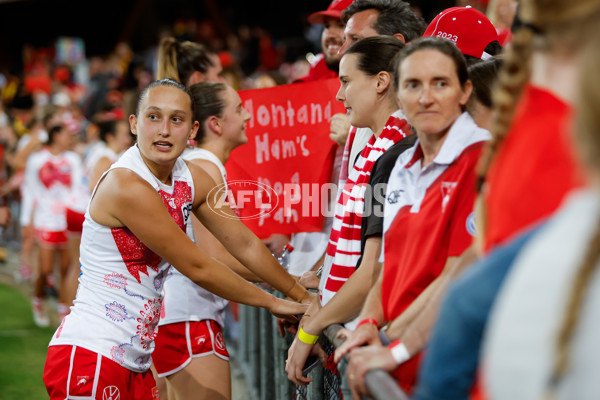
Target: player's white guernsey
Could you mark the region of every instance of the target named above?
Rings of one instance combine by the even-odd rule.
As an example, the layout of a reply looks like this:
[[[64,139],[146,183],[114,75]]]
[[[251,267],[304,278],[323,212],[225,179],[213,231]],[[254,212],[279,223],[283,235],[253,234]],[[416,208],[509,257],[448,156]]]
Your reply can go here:
[[[206,319],[213,319],[222,326],[224,322],[224,311],[228,303],[228,301],[202,288],[174,268],[171,268],[164,284],[165,297],[163,303],[163,311],[161,315],[160,325],[186,321],[200,321]],[[208,150],[196,148],[188,148],[183,153],[182,158],[188,161],[198,159],[208,160],[216,165],[220,171],[226,185],[226,172],[225,168],[217,156]],[[188,227],[188,236],[194,235],[191,222]]]
[[[135,372],[147,371],[152,364],[151,355],[154,348],[154,339],[157,334],[163,295],[163,285],[170,268],[168,263],[148,248],[126,227],[112,228],[98,224],[91,218],[88,210],[85,216],[80,250],[82,274],[79,279],[78,293],[70,314],[65,318],[51,340],[50,345],[77,345],[100,354]],[[172,184],[168,186],[159,181],[149,170],[142,159],[137,146],[132,146],[109,170],[124,168],[131,170],[148,182],[158,192],[170,214],[181,229],[187,232],[194,194],[193,178],[185,162],[180,157],[176,162],[172,174]]]
[[[25,186],[29,188],[34,207],[33,216],[34,228],[46,231],[64,231],[66,227],[66,220],[65,216],[66,202],[77,182],[81,179],[82,170],[81,159],[75,152],[66,151],[58,155],[51,154],[47,147],[29,156],[25,172]]]

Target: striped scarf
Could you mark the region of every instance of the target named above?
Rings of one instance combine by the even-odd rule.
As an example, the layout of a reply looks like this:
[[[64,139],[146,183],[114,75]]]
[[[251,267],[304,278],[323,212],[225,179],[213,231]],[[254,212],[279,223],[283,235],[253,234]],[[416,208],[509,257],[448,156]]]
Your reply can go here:
[[[344,182],[343,171],[340,175],[340,187],[344,188],[339,194],[335,209],[335,214],[327,250],[327,257],[332,258],[331,265],[322,295],[329,291],[332,296],[353,273],[361,253],[361,227],[364,208],[364,198],[373,165],[386,150],[399,141],[411,134],[411,128],[402,111],[398,110],[391,115],[379,137],[372,135]],[[326,295],[324,299],[326,303],[331,296]],[[344,156],[345,162],[350,161]],[[345,149],[349,151],[350,145]]]

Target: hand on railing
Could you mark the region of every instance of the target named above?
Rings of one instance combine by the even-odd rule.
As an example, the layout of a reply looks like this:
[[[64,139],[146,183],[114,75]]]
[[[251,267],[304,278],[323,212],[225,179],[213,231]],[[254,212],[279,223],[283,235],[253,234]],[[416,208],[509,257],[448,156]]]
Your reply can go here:
[[[298,321],[292,322],[290,322],[284,319],[280,318],[279,317],[276,321],[277,328],[278,332],[283,339],[286,335],[286,331],[287,332],[293,335],[296,335],[298,327]]]
[[[378,328],[375,324],[369,323],[358,326],[354,332],[347,329],[343,328],[338,331],[336,337],[344,340],[343,344],[336,349],[334,357],[334,362],[338,363],[344,355],[348,353],[353,349],[360,346],[371,345],[376,344],[381,345]]]
[[[368,346],[355,348],[349,353],[349,362],[346,372],[352,394],[354,400],[360,399],[364,396],[372,396],[367,388],[365,380],[366,374],[371,370],[378,369],[382,369],[389,372],[393,371],[398,365],[392,356],[388,347],[379,345]]]
[[[299,280],[300,284],[304,286],[307,289],[318,289],[319,284],[320,280],[317,276],[317,271],[306,271],[308,272],[303,273]]]
[[[306,362],[310,355],[316,355],[321,361],[321,365],[325,366],[327,359],[327,355],[318,343],[312,344],[308,344],[303,342],[296,336],[288,351],[288,357],[286,361],[285,371],[288,375],[288,379],[298,385],[307,385],[313,380],[303,374]]]
[[[308,309],[303,314],[298,316],[305,323],[310,316],[315,314],[320,307],[320,303],[318,300],[318,293],[309,292],[305,299],[303,299],[302,304],[304,305],[308,305]],[[296,335],[298,328],[298,320],[292,321],[288,318],[279,318],[276,322],[278,331],[281,337],[285,337],[286,331],[293,335]],[[285,297],[286,300],[292,300],[288,297]]]
[[[301,303],[290,301],[278,298],[273,295],[273,301],[269,309],[272,315],[278,318],[283,319],[291,323],[299,322],[298,321],[297,315],[305,313],[309,305]]]
[[[378,400],[387,400],[391,399],[400,400],[409,400],[409,398],[390,375],[383,366],[388,366],[385,354],[383,359],[376,357],[368,363],[363,373],[362,369],[358,370],[361,366],[361,361],[368,357],[372,351],[378,354],[381,351],[386,350],[392,358],[389,348],[379,345],[357,348],[339,358],[336,363],[341,362],[350,364],[352,362],[356,364],[354,373],[348,366],[346,370],[346,375],[349,379],[351,373],[353,379],[348,380],[360,380],[360,384],[365,389],[365,393],[370,393],[373,399]],[[325,331],[326,336],[335,347],[340,348],[344,345],[344,339],[347,334],[345,328],[338,324],[334,324],[327,327]],[[360,399],[359,388],[353,389],[354,399]],[[378,349],[361,351],[370,348],[371,347]],[[355,358],[355,353],[358,354]]]

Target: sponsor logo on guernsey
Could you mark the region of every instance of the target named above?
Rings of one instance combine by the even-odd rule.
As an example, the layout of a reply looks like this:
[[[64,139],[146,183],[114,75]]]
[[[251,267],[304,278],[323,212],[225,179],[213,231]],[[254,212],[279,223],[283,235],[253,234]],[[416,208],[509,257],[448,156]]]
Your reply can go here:
[[[441,182],[442,202],[442,213],[446,211],[445,210],[452,194],[458,183],[454,182]]]
[[[401,193],[405,190],[400,189],[398,190],[391,191],[387,198],[388,203],[391,204],[397,204],[401,196]]]
[[[184,217],[184,223],[188,223],[191,214],[192,208],[192,202],[182,205],[182,213]]]
[[[476,236],[476,226],[475,213],[473,212],[467,217],[466,222],[466,228],[468,232],[471,236]]]
[[[108,386],[104,388],[102,400],[120,400],[120,392],[117,386]]]

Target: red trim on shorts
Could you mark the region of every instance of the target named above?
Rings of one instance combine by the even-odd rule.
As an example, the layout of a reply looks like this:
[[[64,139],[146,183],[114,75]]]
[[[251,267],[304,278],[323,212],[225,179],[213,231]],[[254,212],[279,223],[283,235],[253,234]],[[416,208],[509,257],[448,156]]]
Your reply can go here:
[[[162,378],[173,374],[183,369],[190,363],[192,359],[214,354],[220,358],[227,361],[229,360],[229,356],[224,339],[221,326],[214,320],[207,319],[200,321],[186,321],[163,325],[159,327],[158,335],[155,339],[155,347],[152,357],[158,376]]]

